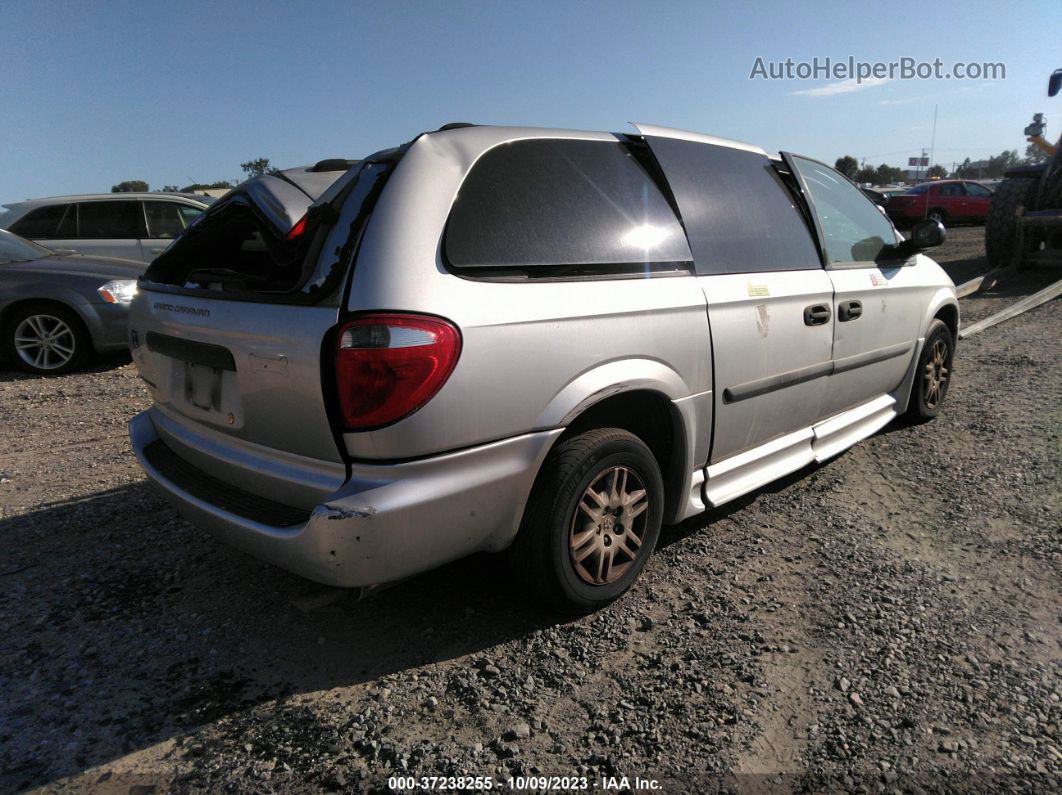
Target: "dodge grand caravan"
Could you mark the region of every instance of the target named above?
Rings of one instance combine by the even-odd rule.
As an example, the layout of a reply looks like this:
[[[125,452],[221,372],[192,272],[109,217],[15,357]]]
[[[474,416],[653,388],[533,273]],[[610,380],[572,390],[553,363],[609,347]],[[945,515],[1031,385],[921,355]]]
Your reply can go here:
[[[506,551],[528,590],[566,610],[589,611],[626,592],[646,564],[663,522],[673,523],[738,497],[801,467],[836,455],[901,415],[920,422],[938,414],[949,385],[959,317],[953,283],[922,251],[943,241],[944,229],[924,220],[906,241],[851,181],[810,158],[685,131],[638,124],[635,134],[463,125],[450,125],[359,161],[333,161],[250,180],[204,212],[145,273],[131,309],[130,348],[155,404],[131,422],[131,439],[142,467],[184,515],[235,546],[324,584],[364,587],[395,581],[477,551]]]

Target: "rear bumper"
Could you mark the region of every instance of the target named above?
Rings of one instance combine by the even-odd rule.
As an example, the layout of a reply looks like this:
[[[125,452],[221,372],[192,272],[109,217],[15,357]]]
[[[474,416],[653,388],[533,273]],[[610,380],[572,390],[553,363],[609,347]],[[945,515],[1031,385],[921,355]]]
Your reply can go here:
[[[196,488],[177,474],[193,468],[185,461],[178,469],[166,469],[148,448],[163,444],[149,411],[136,415],[130,424],[131,442],[143,470],[184,516],[225,542],[309,579],[342,587],[368,586],[402,579],[480,550],[496,551],[508,546],[515,535],[539,465],[561,430],[532,433],[428,459],[395,464],[354,464],[350,479],[309,511],[299,523],[278,527],[260,521],[270,508],[236,511],[218,506],[210,486]],[[240,504],[240,495],[224,503]]]

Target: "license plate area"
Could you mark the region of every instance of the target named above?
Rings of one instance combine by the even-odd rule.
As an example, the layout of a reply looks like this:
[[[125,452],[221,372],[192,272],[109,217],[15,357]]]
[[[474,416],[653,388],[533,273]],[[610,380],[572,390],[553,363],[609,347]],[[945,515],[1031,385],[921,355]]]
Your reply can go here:
[[[189,362],[184,362],[184,399],[194,407],[202,410],[220,412],[222,407],[222,380],[223,370]]]
[[[150,369],[157,380],[153,385],[153,395],[157,401],[168,404],[181,413],[196,420],[228,429],[239,429],[243,427],[244,420],[235,360],[230,350],[225,347],[149,332],[147,336],[148,355],[155,364]]]

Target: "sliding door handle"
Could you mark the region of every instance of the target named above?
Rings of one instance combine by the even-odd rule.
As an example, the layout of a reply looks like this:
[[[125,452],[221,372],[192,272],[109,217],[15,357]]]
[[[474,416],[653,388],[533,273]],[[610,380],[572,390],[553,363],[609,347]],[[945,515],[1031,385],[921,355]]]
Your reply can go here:
[[[838,306],[838,321],[845,322],[857,319],[862,315],[862,305],[860,301],[853,300],[841,302]]]
[[[828,322],[831,316],[830,306],[823,304],[807,306],[803,311],[804,323],[809,326],[822,325]]]

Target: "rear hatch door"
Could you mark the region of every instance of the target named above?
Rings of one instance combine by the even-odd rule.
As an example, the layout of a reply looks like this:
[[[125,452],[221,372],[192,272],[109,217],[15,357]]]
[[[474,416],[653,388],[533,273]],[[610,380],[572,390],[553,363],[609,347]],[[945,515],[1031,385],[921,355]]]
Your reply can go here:
[[[331,172],[331,179],[304,180],[301,186],[276,174],[247,181],[199,217],[145,273],[130,312],[130,341],[134,359],[156,402],[157,421],[170,435],[207,433],[210,438],[248,443],[325,461],[343,461],[331,427],[323,383],[330,379],[331,355],[329,332],[336,326],[345,278],[363,228],[387,170],[378,163],[362,163],[345,172]]]

